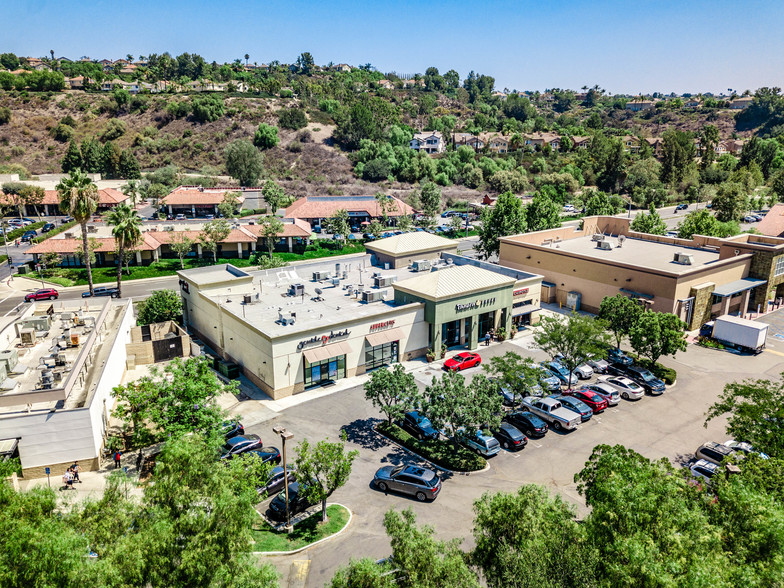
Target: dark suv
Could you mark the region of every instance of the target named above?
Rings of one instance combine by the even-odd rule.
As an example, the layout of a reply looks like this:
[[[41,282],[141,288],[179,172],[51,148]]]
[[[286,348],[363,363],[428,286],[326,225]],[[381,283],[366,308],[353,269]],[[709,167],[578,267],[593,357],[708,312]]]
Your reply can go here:
[[[415,496],[419,501],[434,500],[437,496],[441,489],[441,482],[435,472],[429,469],[412,466],[401,465],[397,466],[384,466],[377,471],[374,477],[373,483],[382,493],[391,490]]]
[[[399,422],[399,426],[411,434],[416,438],[420,440],[424,440],[437,439],[439,435],[438,431],[434,428],[428,418],[415,411],[412,411],[405,414],[403,420]]]
[[[661,379],[657,378],[647,369],[637,365],[623,366],[622,370],[624,375],[638,384],[647,392],[653,395],[661,395],[665,390],[665,384]]]
[[[39,289],[34,292],[28,294],[24,297],[25,302],[30,302],[38,300],[54,300],[58,298],[59,294],[57,290],[53,289]]]
[[[118,288],[114,287],[94,287],[92,296],[96,297],[105,296],[110,296],[115,298],[119,297],[119,292]],[[89,291],[81,293],[83,298],[90,297],[91,295]]]

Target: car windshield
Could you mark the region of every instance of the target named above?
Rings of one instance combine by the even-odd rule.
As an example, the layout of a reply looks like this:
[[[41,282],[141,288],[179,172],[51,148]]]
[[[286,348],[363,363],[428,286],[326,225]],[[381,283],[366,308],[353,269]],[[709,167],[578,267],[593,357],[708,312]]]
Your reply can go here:
[[[651,372],[650,372],[646,370],[641,370],[639,373],[640,376],[644,381],[649,382],[656,379]]]
[[[432,425],[428,418],[420,416],[417,422],[418,422],[419,426],[423,428],[432,427]]]

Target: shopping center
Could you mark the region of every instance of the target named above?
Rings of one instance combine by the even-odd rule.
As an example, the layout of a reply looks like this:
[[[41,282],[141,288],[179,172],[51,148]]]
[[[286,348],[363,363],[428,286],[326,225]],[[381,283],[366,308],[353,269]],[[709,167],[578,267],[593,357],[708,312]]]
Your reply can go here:
[[[184,308],[184,322],[191,332],[226,360],[238,364],[245,375],[275,400],[400,361],[425,356],[430,349],[438,358],[444,346],[473,349],[491,328],[508,336],[515,330],[536,321],[540,298],[541,276],[488,264],[447,252],[442,252],[414,261],[407,267],[372,266],[369,256],[359,256],[333,263],[248,272],[227,264],[178,272]]]

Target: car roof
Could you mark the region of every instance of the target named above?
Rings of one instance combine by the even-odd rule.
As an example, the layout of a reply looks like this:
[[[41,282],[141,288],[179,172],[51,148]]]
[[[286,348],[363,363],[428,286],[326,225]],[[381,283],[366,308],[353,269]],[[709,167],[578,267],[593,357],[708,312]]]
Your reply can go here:
[[[698,459],[692,466],[692,468],[700,467],[704,467],[706,469],[716,472],[719,470],[719,465],[715,464],[704,459]]]
[[[402,473],[416,476],[424,479],[428,479],[432,478],[435,474],[433,471],[428,469],[409,465],[405,467],[402,471]]]

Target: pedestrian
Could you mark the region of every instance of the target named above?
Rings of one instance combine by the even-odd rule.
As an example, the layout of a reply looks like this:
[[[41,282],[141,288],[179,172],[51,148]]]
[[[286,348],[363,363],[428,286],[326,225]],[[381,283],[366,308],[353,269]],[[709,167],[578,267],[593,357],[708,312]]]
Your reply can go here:
[[[19,245],[19,241],[18,238],[15,242],[15,247],[17,247],[18,249]]]
[[[490,338],[493,340],[495,340],[496,332],[495,333],[495,328],[492,328],[490,331]]]
[[[71,469],[73,476],[75,482],[83,483],[80,479],[79,474],[80,468],[77,461],[75,461],[71,467],[70,469]]]
[[[63,479],[65,483],[65,489],[74,489],[73,484],[73,474],[70,468],[64,473]]]
[[[114,454],[114,459],[115,469],[119,469],[120,467],[121,459],[121,455],[122,455],[121,451],[117,450]]]
[[[491,336],[489,332],[487,332],[484,338],[486,347],[487,346],[489,346]]]

